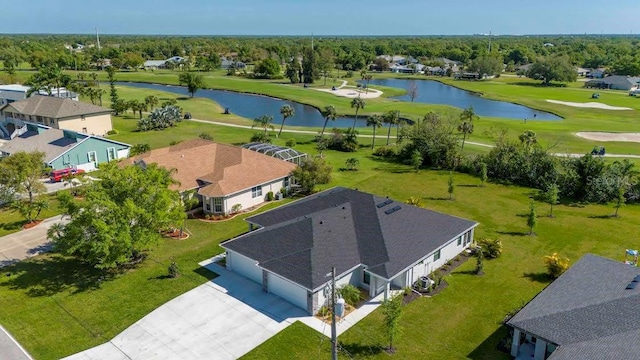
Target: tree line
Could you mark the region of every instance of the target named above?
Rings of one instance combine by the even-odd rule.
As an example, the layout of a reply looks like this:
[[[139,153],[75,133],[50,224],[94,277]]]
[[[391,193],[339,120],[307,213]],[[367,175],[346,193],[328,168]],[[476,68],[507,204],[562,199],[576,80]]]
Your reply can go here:
[[[588,68],[607,67],[612,73],[624,75],[640,75],[640,49],[638,36],[561,36],[549,35],[545,36],[465,36],[413,37],[326,37],[314,39],[313,51],[319,59],[330,59],[331,69],[354,71],[365,69],[379,55],[396,55],[411,56],[426,64],[435,59],[443,57],[477,67],[483,64],[490,66],[485,59],[497,59],[499,63],[514,66],[536,62],[538,58],[563,57],[572,65]],[[220,56],[247,63],[256,63],[271,58],[278,64],[285,64],[311,50],[311,39],[307,37],[212,37],[148,36],[101,36],[101,48],[97,48],[94,35],[8,35],[0,39],[0,58],[3,62],[3,69],[11,73],[26,62],[33,68],[56,65],[63,69],[76,69],[84,71],[100,66],[103,59],[109,59],[115,67],[138,68],[146,59],[166,59],[176,55],[193,60],[188,63],[206,71],[220,66]],[[266,64],[265,69],[272,68],[273,64]]]

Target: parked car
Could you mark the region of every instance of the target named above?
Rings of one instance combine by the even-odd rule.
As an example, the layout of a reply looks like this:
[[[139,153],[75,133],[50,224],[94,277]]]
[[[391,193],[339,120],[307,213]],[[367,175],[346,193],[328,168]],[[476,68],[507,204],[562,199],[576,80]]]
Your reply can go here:
[[[81,169],[69,168],[64,168],[66,169],[61,169],[52,171],[49,175],[51,182],[59,182],[63,180],[64,178],[80,174],[85,173],[85,171]]]

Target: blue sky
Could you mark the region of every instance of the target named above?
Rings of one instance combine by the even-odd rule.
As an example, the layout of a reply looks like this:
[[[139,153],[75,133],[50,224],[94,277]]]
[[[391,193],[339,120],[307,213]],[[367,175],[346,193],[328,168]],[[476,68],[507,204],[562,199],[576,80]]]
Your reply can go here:
[[[640,12],[640,0],[597,1],[593,0],[570,1],[566,0],[459,0],[455,1],[395,0],[191,0],[31,0],[28,6],[18,4],[3,7],[3,19],[0,33],[93,33],[96,26],[102,34],[160,34],[209,35],[305,35],[313,33],[320,35],[460,35],[492,32],[496,34],[611,34],[640,34],[638,19]]]

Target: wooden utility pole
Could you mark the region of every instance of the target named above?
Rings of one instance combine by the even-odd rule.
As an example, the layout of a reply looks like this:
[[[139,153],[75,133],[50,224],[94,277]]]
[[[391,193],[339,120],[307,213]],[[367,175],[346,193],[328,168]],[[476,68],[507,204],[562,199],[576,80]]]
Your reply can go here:
[[[335,286],[335,281],[336,271],[335,267],[332,267],[332,273],[331,271],[332,281],[332,288],[331,311],[332,315],[331,330],[332,357],[332,360],[338,360],[337,351],[337,341],[336,318],[336,308],[335,303],[336,299]]]

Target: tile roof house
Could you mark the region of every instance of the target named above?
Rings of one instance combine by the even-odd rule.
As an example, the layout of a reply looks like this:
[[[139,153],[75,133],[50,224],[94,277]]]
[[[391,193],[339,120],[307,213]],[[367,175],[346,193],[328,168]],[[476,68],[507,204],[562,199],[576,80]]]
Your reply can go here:
[[[268,192],[278,193],[284,188],[289,188],[289,175],[296,165],[279,159],[240,147],[218,143],[201,139],[193,139],[168,147],[157,149],[128,159],[122,162],[122,166],[133,164],[143,166],[150,163],[155,163],[163,167],[176,170],[174,177],[179,183],[175,188],[180,191],[196,190],[198,195],[202,202],[203,210],[208,213],[229,214],[238,203],[243,210],[264,202]]]
[[[26,99],[10,103],[0,107],[1,121],[6,129],[10,124],[16,129],[23,128],[26,123],[33,123],[63,130],[69,130],[82,133],[103,136],[112,129],[111,110],[98,106],[65,98],[35,95]]]
[[[327,303],[328,286],[331,279],[326,276],[335,266],[336,272],[336,286],[350,284],[368,290],[370,296],[389,295],[390,288],[403,289],[429,274],[469,247],[473,239],[473,232],[478,223],[468,220],[409,205],[355,190],[338,187],[305,198],[273,210],[248,218],[251,232],[221,244],[226,251],[226,267],[262,285],[265,291],[275,294],[304,309],[310,314],[314,314]]]
[[[45,164],[55,169],[74,168],[90,171],[95,170],[99,163],[126,158],[129,154],[130,145],[101,137],[88,135],[66,130],[55,129],[40,125],[32,124],[27,124],[24,132],[9,140],[0,140],[0,156],[8,156],[14,153],[22,151],[26,152],[37,151],[45,153]]]
[[[594,255],[587,254],[540,293],[506,323],[514,328],[511,353],[516,359],[553,360],[563,360],[578,359],[585,360],[608,359],[625,360],[638,359],[640,354],[640,268]]]

